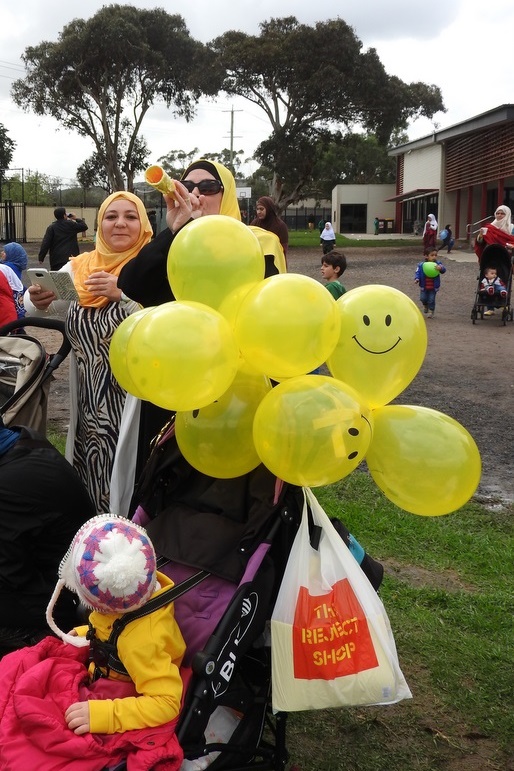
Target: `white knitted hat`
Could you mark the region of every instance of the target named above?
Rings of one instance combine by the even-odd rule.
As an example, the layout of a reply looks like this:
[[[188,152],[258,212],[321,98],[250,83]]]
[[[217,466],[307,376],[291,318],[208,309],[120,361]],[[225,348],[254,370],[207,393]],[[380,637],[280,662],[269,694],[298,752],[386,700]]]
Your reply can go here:
[[[76,593],[86,606],[103,613],[124,613],[140,608],[152,595],[156,586],[156,555],[152,544],[144,528],[122,517],[107,514],[96,516],[89,520],[79,529],[59,567],[59,579],[47,609],[47,622],[52,630],[66,642],[79,646],[89,644],[85,639],[66,634],[59,630],[53,619],[53,609],[63,586]]]

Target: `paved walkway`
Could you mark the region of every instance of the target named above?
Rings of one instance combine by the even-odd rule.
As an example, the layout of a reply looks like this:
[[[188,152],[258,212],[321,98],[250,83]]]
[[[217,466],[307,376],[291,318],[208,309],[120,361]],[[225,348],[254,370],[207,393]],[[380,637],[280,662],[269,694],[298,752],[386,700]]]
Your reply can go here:
[[[411,233],[382,233],[376,236],[369,234],[346,234],[345,232],[344,236],[356,241],[367,240],[374,240],[386,243],[391,240],[399,240],[412,241],[418,238],[421,247],[421,238],[415,236]],[[456,262],[476,262],[477,258],[473,250],[469,248],[467,242],[463,241],[454,249],[449,256],[445,252],[441,252],[441,257],[447,260],[452,260]]]

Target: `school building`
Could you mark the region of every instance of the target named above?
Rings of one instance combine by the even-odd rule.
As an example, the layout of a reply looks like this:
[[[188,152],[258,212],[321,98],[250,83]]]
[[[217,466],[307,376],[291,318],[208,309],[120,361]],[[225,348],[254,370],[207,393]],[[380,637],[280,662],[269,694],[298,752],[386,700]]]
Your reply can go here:
[[[333,226],[340,233],[374,233],[374,217],[381,219],[381,227],[393,232],[419,234],[429,213],[435,214],[441,228],[451,223],[455,238],[470,239],[482,223],[492,219],[496,206],[503,203],[514,210],[514,105],[506,104],[444,129],[438,130],[429,135],[391,149],[388,154],[396,158],[397,168],[396,185],[337,185],[332,192]]]

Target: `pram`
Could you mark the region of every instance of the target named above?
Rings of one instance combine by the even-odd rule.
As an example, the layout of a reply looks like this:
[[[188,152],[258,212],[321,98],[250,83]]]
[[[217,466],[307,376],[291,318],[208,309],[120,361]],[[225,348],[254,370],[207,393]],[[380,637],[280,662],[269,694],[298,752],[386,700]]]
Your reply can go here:
[[[157,442],[137,487],[135,498],[139,505],[132,518],[146,527],[159,555],[159,569],[171,577],[176,584],[175,616],[186,642],[187,650],[184,665],[192,670],[176,732],[185,756],[183,771],[205,768],[238,771],[284,771],[288,758],[286,743],[286,712],[273,713],[271,706],[271,654],[269,634],[269,620],[301,514],[303,494],[301,489],[281,483],[262,465],[242,477],[220,480],[205,476],[191,467],[180,453],[175,439],[173,420]],[[366,555],[367,565],[362,564],[376,589],[382,578],[382,567]],[[344,540],[350,533],[337,529]],[[197,585],[189,590],[188,582]],[[122,763],[115,771],[126,768]]]
[[[47,408],[49,391],[55,370],[60,366],[71,350],[71,345],[66,335],[64,321],[54,318],[24,317],[22,327],[32,326],[37,328],[57,331],[60,335],[60,346],[55,354],[48,354],[40,339],[26,334],[9,334],[21,328],[19,319],[0,328],[0,416],[6,426],[15,424],[30,427],[45,435],[47,428]]]
[[[506,322],[513,319],[513,313],[511,305],[512,277],[512,257],[506,248],[498,244],[490,244],[484,248],[479,260],[479,270],[474,303],[471,313],[472,324],[475,324],[478,318],[483,319],[489,307],[494,309],[501,310],[501,321],[505,327]],[[504,282],[506,290],[506,296],[502,298],[497,295],[490,297],[480,292],[481,282],[484,277],[485,271],[489,268],[496,269],[498,277]]]

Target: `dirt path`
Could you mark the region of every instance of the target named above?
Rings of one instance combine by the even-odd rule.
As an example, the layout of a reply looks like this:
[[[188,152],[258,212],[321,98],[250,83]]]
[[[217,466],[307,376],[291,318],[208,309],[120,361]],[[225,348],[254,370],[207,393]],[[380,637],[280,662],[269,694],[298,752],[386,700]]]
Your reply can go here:
[[[483,473],[478,493],[482,500],[491,504],[514,502],[514,479],[512,457],[512,442],[514,423],[514,378],[512,364],[514,357],[514,322],[503,326],[498,316],[478,320],[474,326],[470,318],[477,282],[477,267],[473,256],[457,252],[454,257],[441,256],[447,268],[438,297],[435,319],[427,320],[429,341],[427,352],[422,368],[412,383],[397,399],[399,403],[420,405],[436,409],[456,419],[471,432],[478,446],[482,457]],[[382,284],[398,288],[419,304],[419,291],[413,280],[416,264],[421,258],[419,252],[404,248],[347,249],[348,268],[344,276],[344,285],[349,289],[365,284]],[[65,361],[57,371],[49,402],[49,422],[62,430],[68,423],[68,369]],[[291,249],[288,257],[289,269],[321,280],[319,269],[321,252],[317,250]],[[55,349],[54,333],[39,333],[50,351]],[[28,245],[31,265],[35,265],[36,246]]]

